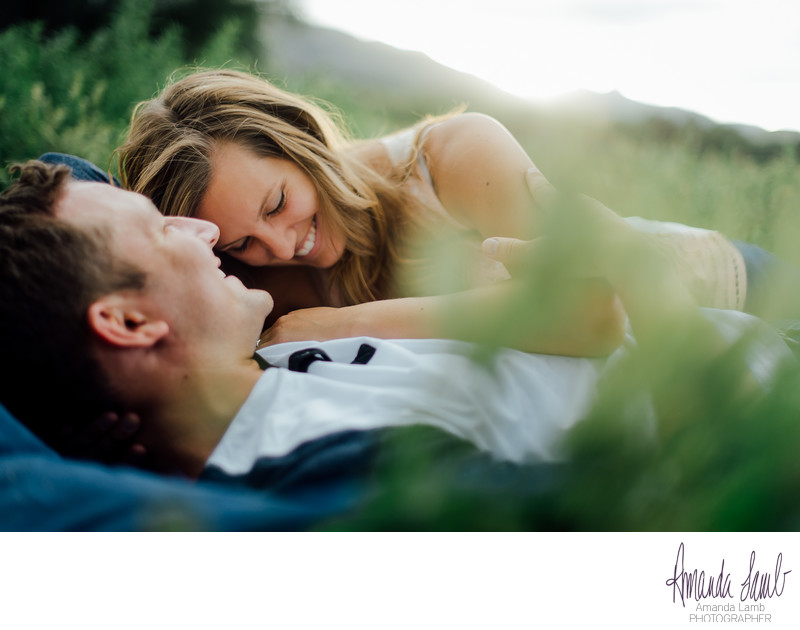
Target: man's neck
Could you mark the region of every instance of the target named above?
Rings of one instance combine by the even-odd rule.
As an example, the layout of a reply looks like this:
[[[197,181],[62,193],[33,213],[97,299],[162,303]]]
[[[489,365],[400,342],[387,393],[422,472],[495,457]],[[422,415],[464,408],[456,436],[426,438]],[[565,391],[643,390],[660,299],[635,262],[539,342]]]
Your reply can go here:
[[[255,361],[249,359],[236,364],[171,373],[170,386],[164,388],[166,394],[152,410],[143,412],[143,417],[150,417],[143,424],[144,441],[154,467],[162,472],[179,473],[195,478],[200,475],[207,460],[263,373]]]

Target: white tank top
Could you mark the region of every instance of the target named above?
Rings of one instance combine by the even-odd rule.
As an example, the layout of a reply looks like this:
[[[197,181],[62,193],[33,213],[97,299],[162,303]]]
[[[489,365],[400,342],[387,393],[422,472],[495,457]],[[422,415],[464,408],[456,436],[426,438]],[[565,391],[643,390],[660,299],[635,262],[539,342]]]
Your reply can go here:
[[[436,194],[434,183],[422,151],[418,151],[415,167],[418,178],[412,177],[409,181],[409,190],[430,209],[435,212],[451,226],[463,230],[469,230],[469,226],[465,225],[450,214],[443,205]],[[400,168],[409,162],[415,147],[415,140],[420,128],[416,126],[380,139],[394,168]],[[436,125],[431,125],[422,131],[419,142],[422,142],[429,131]]]

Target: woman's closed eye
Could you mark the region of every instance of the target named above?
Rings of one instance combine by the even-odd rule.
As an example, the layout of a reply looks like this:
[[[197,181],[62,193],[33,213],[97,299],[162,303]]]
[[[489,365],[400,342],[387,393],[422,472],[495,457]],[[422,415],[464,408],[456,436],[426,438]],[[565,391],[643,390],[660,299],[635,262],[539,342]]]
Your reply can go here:
[[[277,205],[270,211],[264,216],[268,217],[277,216],[285,208],[286,202],[286,195],[284,190],[281,190],[281,195]]]
[[[245,251],[250,245],[252,241],[252,237],[247,237],[238,244],[228,246],[224,251],[235,253],[241,253]]]
[[[285,208],[287,199],[285,192],[282,189],[280,198],[276,206],[271,210],[265,213],[262,218],[264,219],[276,216]],[[247,250],[252,243],[252,237],[246,237],[237,244],[228,246],[225,251],[233,253],[241,253]]]

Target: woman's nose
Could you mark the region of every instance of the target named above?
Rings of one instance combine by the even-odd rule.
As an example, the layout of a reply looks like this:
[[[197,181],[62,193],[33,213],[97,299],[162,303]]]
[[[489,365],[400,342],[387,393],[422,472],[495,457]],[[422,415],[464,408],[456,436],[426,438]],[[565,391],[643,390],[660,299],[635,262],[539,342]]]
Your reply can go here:
[[[290,230],[280,230],[273,224],[268,226],[264,226],[256,233],[255,237],[267,250],[272,258],[282,261],[288,261],[295,257],[296,242]]]
[[[174,227],[183,231],[191,234],[209,244],[212,248],[217,243],[220,233],[218,227],[213,223],[199,219],[187,217],[167,217],[166,220]]]

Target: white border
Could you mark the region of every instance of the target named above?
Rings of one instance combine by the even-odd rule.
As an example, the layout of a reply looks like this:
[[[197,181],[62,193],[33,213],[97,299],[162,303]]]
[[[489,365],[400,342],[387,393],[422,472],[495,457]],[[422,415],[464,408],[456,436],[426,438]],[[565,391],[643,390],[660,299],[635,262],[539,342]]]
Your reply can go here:
[[[607,533],[461,533],[427,534],[358,533],[303,533],[295,534],[0,534],[4,558],[0,592],[5,593],[0,625],[13,629],[73,626],[84,628],[290,628],[406,629],[411,628],[612,628],[616,629],[745,628],[797,629],[800,625],[800,535],[751,533]],[[673,603],[667,580],[673,576],[679,544],[684,543],[684,568],[718,576],[724,559],[725,573],[731,575],[732,600],[705,600],[701,603],[738,603],[741,584],[748,572],[751,551],[756,551],[756,570],[774,572],[778,553],[782,555],[782,571],[788,571],[782,596],[763,601],[770,621],[743,623],[700,623],[689,619],[697,602]]]

